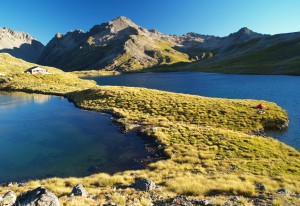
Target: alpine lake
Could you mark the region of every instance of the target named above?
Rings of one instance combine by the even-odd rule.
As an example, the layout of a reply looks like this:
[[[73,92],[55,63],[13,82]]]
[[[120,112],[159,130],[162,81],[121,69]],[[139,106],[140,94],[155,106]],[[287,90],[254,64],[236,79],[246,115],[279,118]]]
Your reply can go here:
[[[0,182],[22,181],[29,179],[37,179],[51,177],[77,177],[86,176],[98,171],[112,173],[129,169],[135,169],[144,168],[140,160],[146,158],[148,154],[144,148],[144,144],[146,140],[134,133],[122,134],[119,130],[116,125],[112,124],[110,115],[87,111],[77,108],[65,98],[61,97],[36,94],[16,93],[8,93],[0,92]]]
[[[97,172],[105,172],[112,173],[129,169],[139,169],[145,166],[138,161],[147,158],[148,154],[144,146],[148,141],[134,133],[123,134],[111,120],[110,115],[78,109],[66,99],[62,97],[36,94],[14,93],[0,92],[0,182],[21,181],[29,179],[37,179],[51,177],[81,177]],[[98,77],[88,77],[84,79],[93,79],[100,85],[109,85],[143,87],[181,93],[193,94],[202,96],[238,99],[258,99],[272,101],[276,103],[287,111],[290,119],[288,130],[277,132],[267,131],[267,135],[277,139],[300,150],[300,77],[296,76],[266,75],[239,75],[193,72],[174,72],[172,73],[140,73]]]

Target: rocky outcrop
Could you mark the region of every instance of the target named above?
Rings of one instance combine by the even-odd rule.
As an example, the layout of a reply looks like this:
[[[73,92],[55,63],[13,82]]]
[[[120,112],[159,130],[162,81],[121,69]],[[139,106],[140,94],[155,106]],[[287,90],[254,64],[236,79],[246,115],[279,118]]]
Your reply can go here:
[[[0,53],[8,53],[18,58],[31,62],[36,62],[40,55],[44,47],[42,43],[38,41],[28,34],[24,32],[20,32],[9,29],[4,27],[5,28],[0,28]]]
[[[16,206],[33,206],[31,205],[40,206],[59,206],[60,204],[58,198],[51,192],[45,188],[43,187],[39,187],[35,189],[22,194],[19,196],[18,197],[16,201]]]
[[[174,45],[173,38],[153,30],[150,31],[137,25],[127,18],[122,16],[109,22],[93,26],[87,33],[79,30],[72,31],[65,34],[57,34],[46,46],[38,61],[41,64],[58,67],[66,71],[81,70],[102,69],[124,71],[144,68],[161,64],[182,61],[189,61],[188,56],[179,52],[172,48]],[[155,57],[150,54],[157,52]]]

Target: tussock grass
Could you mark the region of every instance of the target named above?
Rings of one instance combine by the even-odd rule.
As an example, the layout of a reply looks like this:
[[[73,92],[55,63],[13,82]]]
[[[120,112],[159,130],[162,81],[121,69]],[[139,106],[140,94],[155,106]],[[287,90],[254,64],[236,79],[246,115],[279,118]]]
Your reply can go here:
[[[222,176],[218,178],[214,177],[209,177],[198,175],[193,175],[188,173],[183,176],[174,178],[174,180],[170,180],[166,181],[166,185],[173,191],[176,193],[187,195],[197,195],[201,194],[208,195],[220,195],[220,194],[224,195],[228,194],[248,196],[255,196],[255,187],[251,181],[244,182],[238,181],[234,175],[230,176],[231,175]]]
[[[51,67],[43,67],[48,69],[49,74],[45,75],[36,75],[26,74],[23,72],[37,64],[29,63],[19,59],[13,57],[8,54],[2,53],[0,56],[0,73],[5,74],[4,78],[10,77],[13,80],[0,86],[2,89],[11,90],[32,92],[41,93],[55,94],[62,95],[68,92],[80,90],[93,87],[96,83],[93,81],[88,81],[79,79],[76,75],[66,73],[58,69]]]
[[[185,126],[190,124],[204,126],[209,130],[209,127],[215,127],[245,132],[253,130],[257,130],[263,128],[275,128],[282,125],[288,121],[286,112],[275,104],[270,102],[253,100],[232,100],[217,98],[209,98],[192,95],[187,95],[140,88],[102,86],[97,88],[78,92],[68,95],[81,107],[100,111],[113,110],[123,116],[129,121],[139,121],[139,124],[146,124],[159,125],[168,124],[168,122],[175,122],[180,123],[180,128],[184,129]],[[258,103],[262,103],[271,109],[262,115],[258,113],[255,107]]]

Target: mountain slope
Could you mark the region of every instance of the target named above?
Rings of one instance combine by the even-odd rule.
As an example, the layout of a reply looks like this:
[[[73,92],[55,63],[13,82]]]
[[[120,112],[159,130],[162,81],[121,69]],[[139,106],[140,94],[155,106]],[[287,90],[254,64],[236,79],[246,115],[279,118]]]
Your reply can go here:
[[[199,71],[225,73],[258,74],[277,74],[300,75],[300,32],[272,35],[265,35],[254,32],[246,28],[242,28],[242,29],[223,38],[211,36],[205,36],[193,33],[189,33],[180,37],[176,37],[176,41],[182,44],[178,49],[187,54],[196,61],[187,64],[183,63],[169,66],[158,66],[154,68],[145,69],[148,71]],[[187,38],[190,36],[194,38]]]
[[[41,53],[43,49],[44,45],[38,41],[28,34],[23,32],[14,31],[8,28],[0,28],[0,53],[8,53],[15,57],[23,59],[30,62],[36,62]]]
[[[102,69],[111,70],[119,70],[123,71],[140,69],[160,64],[169,64],[181,61],[188,62],[188,55],[180,53],[172,48],[171,38],[156,31],[150,31],[138,26],[125,17],[121,16],[115,20],[95,26],[86,33],[78,30],[70,32],[64,35],[58,34],[47,44],[39,59],[39,63],[46,65],[55,66],[63,69],[67,71],[76,70]]]
[[[54,38],[47,44],[38,61],[40,64],[58,67],[66,71],[97,70],[102,70],[126,72],[131,71],[171,71],[186,70],[216,72],[236,73],[277,74],[300,74],[299,63],[299,55],[300,45],[299,43],[300,33],[295,33],[272,35],[268,35],[257,33],[245,27],[236,32],[224,37],[220,37],[209,35],[203,35],[191,32],[181,36],[175,35],[167,35],[154,30],[148,30],[137,25],[125,17],[121,17],[100,25],[96,25],[87,32],[79,30],[72,31],[65,34],[56,34]]]
[[[187,65],[180,65],[180,70],[206,71],[211,72],[236,73],[267,74],[279,74],[300,75],[300,33],[292,33],[288,34],[281,34],[270,36],[257,37],[239,44],[233,44],[223,49],[219,49],[214,57],[214,58],[207,60],[194,62]],[[162,70],[173,70],[170,68],[159,68]]]

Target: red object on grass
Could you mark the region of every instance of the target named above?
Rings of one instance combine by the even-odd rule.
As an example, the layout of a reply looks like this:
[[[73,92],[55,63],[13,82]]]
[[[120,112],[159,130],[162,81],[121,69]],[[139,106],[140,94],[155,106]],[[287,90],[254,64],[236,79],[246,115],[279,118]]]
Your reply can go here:
[[[264,104],[263,106],[262,103],[261,103],[257,105],[256,108],[263,109],[265,108]]]

